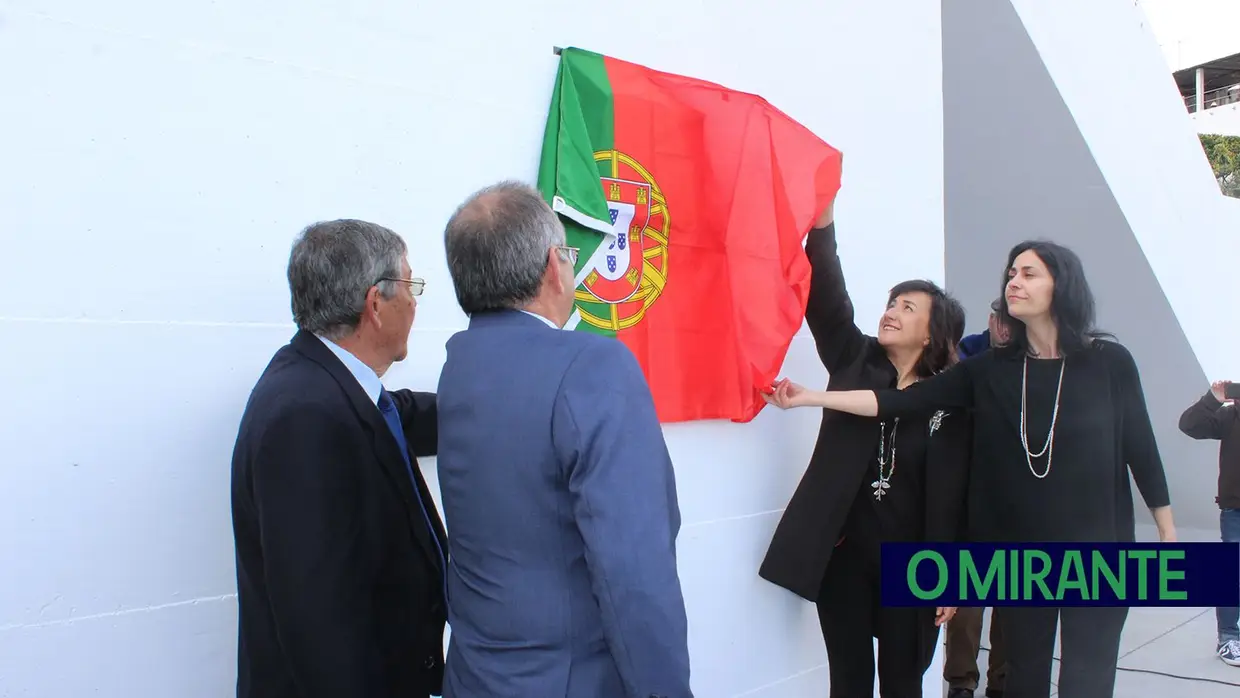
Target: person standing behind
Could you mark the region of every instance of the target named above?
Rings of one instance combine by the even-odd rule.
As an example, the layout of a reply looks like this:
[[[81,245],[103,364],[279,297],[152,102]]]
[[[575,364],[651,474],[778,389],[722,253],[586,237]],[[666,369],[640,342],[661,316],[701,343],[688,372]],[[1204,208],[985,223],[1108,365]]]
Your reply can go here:
[[[1218,491],[1216,501],[1220,509],[1221,541],[1240,543],[1240,417],[1233,401],[1227,398],[1226,393],[1231,381],[1219,381],[1212,384],[1210,390],[1184,412],[1179,421],[1179,428],[1185,435],[1198,440],[1220,440]],[[1217,608],[1217,654],[1222,661],[1232,666],[1240,666],[1240,608]]]
[[[981,353],[995,346],[1001,346],[1007,341],[1008,331],[1006,327],[999,318],[999,312],[1003,299],[997,299],[991,303],[991,311],[988,321],[988,329],[980,333],[964,337],[960,342],[958,348],[958,353],[961,360]]]
[[[944,679],[948,684],[947,698],[973,698],[981,678],[978,664],[985,607],[961,607],[948,623],[946,630],[946,652],[944,662]],[[1004,698],[1004,684],[1006,676],[1006,660],[1001,621],[1003,613],[997,608],[991,608],[991,618],[985,696],[987,698]]]
[[[242,418],[232,460],[232,504],[239,610],[237,698],[409,698],[439,694],[443,671],[444,595],[446,535],[415,457],[435,455],[437,444],[436,397],[431,393],[384,389],[380,379],[391,365],[406,358],[408,338],[424,280],[411,277],[405,242],[391,230],[364,221],[339,220],[307,226],[293,245],[287,271],[297,332],[288,345],[278,350],[254,387]]]
[[[444,698],[535,696],[542,698],[691,698],[686,614],[676,564],[676,542],[680,521],[674,473],[646,381],[632,352],[618,341],[588,333],[561,330],[574,310],[576,248],[566,246],[563,224],[534,188],[515,182],[502,182],[471,195],[452,216],[444,231],[447,262],[461,309],[470,316],[468,328],[450,338],[439,385],[439,479],[446,520],[452,532],[449,581],[451,637],[445,673]]]
[[[873,696],[876,671],[881,695],[887,698],[921,698],[924,674],[932,661],[942,624],[956,609],[884,607],[881,602],[881,546],[884,542],[913,541],[955,542],[963,531],[972,423],[965,411],[930,411],[900,420],[880,420],[824,411],[814,453],[775,531],[758,573],[762,578],[815,603],[828,656],[831,697]],[[857,327],[837,248],[833,203],[824,210],[808,234],[805,250],[812,269],[806,319],[820,358],[829,375],[829,390],[856,388],[907,388],[952,366],[966,321],[962,306],[931,281],[904,280],[890,290],[874,337]],[[876,667],[873,640],[879,641]]]
[[[977,607],[960,607],[946,626],[946,651],[944,663],[944,679],[949,685],[947,698],[971,698],[975,694],[980,678],[978,663],[985,609]],[[985,698],[1003,698],[1006,672],[1006,657],[1001,624],[1002,612],[992,607],[989,637],[988,663]],[[1008,328],[999,317],[1003,299],[999,298],[992,302],[987,331],[963,338],[959,345],[960,359],[965,359],[1006,343],[1009,335]]]

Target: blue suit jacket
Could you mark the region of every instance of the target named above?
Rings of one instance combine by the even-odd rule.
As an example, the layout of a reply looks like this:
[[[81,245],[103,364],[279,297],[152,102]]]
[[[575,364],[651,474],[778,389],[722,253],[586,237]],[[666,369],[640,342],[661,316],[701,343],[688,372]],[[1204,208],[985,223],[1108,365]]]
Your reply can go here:
[[[467,330],[451,337],[438,389],[439,480],[450,541],[449,620],[452,632],[445,672],[444,698],[536,697],[541,698],[687,698],[691,696],[686,617],[676,565],[675,541],[680,522],[673,470],[645,379],[631,351],[618,341],[583,332],[561,331],[517,310],[475,315]]]
[[[977,355],[991,348],[990,343],[990,336],[989,329],[980,333],[967,336],[962,339],[958,345],[958,354],[961,360]]]

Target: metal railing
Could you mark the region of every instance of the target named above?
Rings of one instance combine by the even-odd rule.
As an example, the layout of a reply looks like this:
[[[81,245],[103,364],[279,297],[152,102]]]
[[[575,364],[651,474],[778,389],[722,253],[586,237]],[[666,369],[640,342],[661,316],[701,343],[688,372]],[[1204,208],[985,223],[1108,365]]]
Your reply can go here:
[[[1206,109],[1240,102],[1240,84],[1209,90],[1203,94],[1203,108]],[[1190,95],[1183,100],[1190,114],[1196,112],[1196,95]]]

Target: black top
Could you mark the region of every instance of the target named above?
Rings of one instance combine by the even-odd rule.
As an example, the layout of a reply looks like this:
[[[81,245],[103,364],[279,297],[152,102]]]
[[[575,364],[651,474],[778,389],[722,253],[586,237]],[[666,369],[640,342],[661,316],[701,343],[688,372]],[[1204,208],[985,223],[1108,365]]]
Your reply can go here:
[[[1180,430],[1189,437],[1200,440],[1212,439],[1220,441],[1219,454],[1219,470],[1217,504],[1224,509],[1240,509],[1240,414],[1234,406],[1226,407],[1208,391],[1182,414],[1179,423]]]
[[[886,390],[876,393],[881,417],[921,413],[934,408],[972,408],[975,421],[970,478],[970,538],[985,541],[1105,542],[1135,539],[1129,469],[1148,507],[1155,508],[1170,504],[1166,478],[1147,411],[1138,371],[1131,354],[1119,343],[1097,340],[1089,349],[1070,355],[1065,361],[1027,359],[1010,349],[990,350],[973,357],[940,374],[901,391]],[[1063,367],[1062,390],[1052,443],[1039,458],[1027,458],[1021,439],[1022,387],[1027,363],[1026,433],[1029,450],[1038,455],[1046,444]]]
[[[848,541],[860,545],[873,560],[879,560],[881,542],[914,542],[922,539],[925,527],[925,471],[929,429],[929,419],[886,419],[879,428],[884,465],[880,465],[878,444],[870,460],[845,522],[843,533]],[[893,427],[896,458],[893,466],[891,451]],[[879,471],[887,477],[884,488],[874,483],[883,481]],[[882,490],[881,498],[875,495],[876,487]]]
[[[871,464],[877,456],[880,428],[878,419],[824,410],[812,457],[777,527],[759,572],[760,577],[810,600],[816,600],[827,567],[854,505],[873,495],[870,485],[878,476]],[[898,531],[900,537],[931,541],[955,541],[962,534],[972,424],[966,410],[948,411],[939,418],[939,427],[930,435],[932,411],[902,420],[897,437],[897,467],[891,481],[892,499],[881,502],[884,514],[894,514],[873,530]],[[834,226],[809,231],[806,251],[812,270],[806,317],[819,356],[830,375],[828,390],[877,390],[896,386],[896,370],[875,338],[857,328],[836,247]],[[921,476],[921,482],[907,480],[910,473]],[[922,446],[914,444],[921,434]]]

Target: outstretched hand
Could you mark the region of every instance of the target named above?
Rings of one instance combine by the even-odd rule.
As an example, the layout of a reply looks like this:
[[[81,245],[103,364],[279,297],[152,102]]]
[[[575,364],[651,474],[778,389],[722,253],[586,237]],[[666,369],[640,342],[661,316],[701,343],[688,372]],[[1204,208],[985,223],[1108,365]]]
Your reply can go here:
[[[763,392],[763,397],[767,403],[786,410],[791,408],[809,405],[810,390],[785,378],[778,381],[772,385],[769,392]]]

